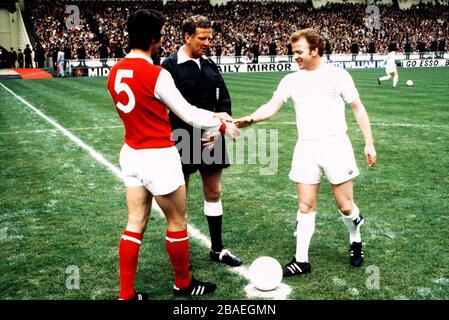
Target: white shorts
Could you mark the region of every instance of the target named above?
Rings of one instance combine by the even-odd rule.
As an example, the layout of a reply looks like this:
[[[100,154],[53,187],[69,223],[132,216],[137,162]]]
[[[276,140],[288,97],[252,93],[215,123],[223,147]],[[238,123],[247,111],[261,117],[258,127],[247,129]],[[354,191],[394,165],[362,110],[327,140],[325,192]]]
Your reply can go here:
[[[312,184],[316,184],[320,183],[323,172],[331,184],[336,185],[350,180],[359,175],[359,171],[355,159],[351,143],[347,135],[339,135],[333,137],[317,140],[299,140],[296,145],[293,157],[291,171],[290,169],[289,178],[297,183]]]
[[[393,67],[386,67],[386,73],[390,74],[398,72],[397,71],[397,70],[396,66],[391,66]]]
[[[154,195],[163,195],[168,194],[174,191],[180,186],[185,184],[182,169],[180,157],[176,147],[147,149],[134,149],[124,143],[120,153],[120,163],[123,180],[126,186],[143,186]]]

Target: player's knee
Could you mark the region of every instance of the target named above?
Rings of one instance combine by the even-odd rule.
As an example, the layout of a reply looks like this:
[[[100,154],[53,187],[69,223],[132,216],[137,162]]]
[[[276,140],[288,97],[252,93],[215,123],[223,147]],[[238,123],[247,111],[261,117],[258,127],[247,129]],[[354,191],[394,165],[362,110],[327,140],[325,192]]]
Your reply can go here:
[[[128,227],[130,227],[141,232],[145,231],[148,221],[149,215],[130,215],[128,218]]]
[[[342,213],[343,214],[348,216],[352,213],[352,209],[353,207],[352,202],[346,202],[348,203],[339,204],[339,209]]]
[[[168,227],[169,228],[174,231],[176,231],[183,230],[187,228],[187,215],[181,216],[183,215],[178,215],[180,216],[169,218],[171,219],[167,219],[167,223]]]
[[[218,187],[212,188],[205,190],[205,195],[206,201],[211,202],[217,202],[220,200],[221,196],[221,189],[218,185]]]
[[[310,202],[302,202],[299,204],[299,208],[300,212],[305,213],[307,213],[312,212],[316,210],[316,203]]]

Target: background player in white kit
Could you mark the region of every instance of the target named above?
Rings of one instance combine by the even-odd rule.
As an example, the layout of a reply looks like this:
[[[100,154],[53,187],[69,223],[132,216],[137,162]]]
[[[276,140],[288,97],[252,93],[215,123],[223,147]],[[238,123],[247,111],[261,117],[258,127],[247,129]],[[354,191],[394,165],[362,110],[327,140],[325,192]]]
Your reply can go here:
[[[57,69],[58,77],[65,77],[65,66],[64,68],[65,62],[65,58],[64,47],[65,46],[61,45],[58,51],[57,55],[57,59],[56,63],[57,65]]]
[[[311,267],[307,257],[310,241],[314,232],[318,190],[323,171],[331,184],[336,202],[349,233],[350,249],[350,265],[357,267],[361,265],[364,258],[360,233],[363,218],[353,200],[353,188],[352,179],[359,174],[350,140],[346,134],[347,129],[344,110],[345,102],[349,104],[365,139],[365,154],[369,167],[375,166],[376,156],[368,115],[359,97],[358,92],[351,77],[345,70],[325,64],[321,59],[324,49],[324,42],[317,32],[311,29],[306,29],[293,33],[290,39],[295,59],[300,70],[284,77],[269,102],[263,105],[249,116],[234,120],[238,127],[243,128],[260,121],[266,120],[275,114],[288,99],[292,99],[295,107],[299,138],[295,148],[291,170],[289,176],[296,184],[299,207],[297,215],[297,239],[295,256],[283,269],[284,276],[290,276],[311,273]]]
[[[382,81],[390,80],[393,75],[393,87],[395,88],[397,87],[398,79],[398,73],[396,64],[395,59],[396,61],[396,53],[395,51],[391,51],[384,62],[385,66],[386,76],[385,76],[378,78],[378,83],[380,86],[381,82]]]

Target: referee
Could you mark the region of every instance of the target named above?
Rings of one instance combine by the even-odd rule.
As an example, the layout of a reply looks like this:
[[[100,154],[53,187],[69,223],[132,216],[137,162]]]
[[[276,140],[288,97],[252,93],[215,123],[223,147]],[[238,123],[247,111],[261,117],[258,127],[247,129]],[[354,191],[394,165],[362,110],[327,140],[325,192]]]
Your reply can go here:
[[[242,265],[242,261],[224,247],[222,239],[222,220],[223,210],[221,200],[221,179],[222,169],[229,167],[229,161],[226,150],[225,141],[222,134],[201,131],[187,124],[177,117],[174,113],[170,112],[170,120],[176,145],[181,155],[182,165],[186,187],[188,188],[190,175],[197,171],[201,174],[204,197],[204,213],[207,219],[211,238],[211,244],[210,259],[234,267]],[[176,86],[187,101],[197,107],[219,113],[227,113],[231,120],[231,100],[228,90],[220,73],[215,63],[206,56],[212,35],[211,23],[205,16],[195,15],[184,20],[182,26],[182,34],[184,43],[178,51],[163,61],[162,66],[171,73]]]

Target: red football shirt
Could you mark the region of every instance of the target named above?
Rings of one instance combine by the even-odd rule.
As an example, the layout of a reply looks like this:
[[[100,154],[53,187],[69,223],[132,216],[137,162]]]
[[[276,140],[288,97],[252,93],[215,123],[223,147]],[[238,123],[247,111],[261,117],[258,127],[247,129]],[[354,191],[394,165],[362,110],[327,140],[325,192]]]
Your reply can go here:
[[[125,58],[116,63],[111,69],[107,82],[108,89],[116,106],[117,111],[124,124],[125,130],[125,143],[134,149],[157,148],[171,147],[175,144],[171,139],[171,128],[168,115],[168,107],[155,97],[155,89],[156,83],[162,68],[154,65],[147,60],[142,58]]]

